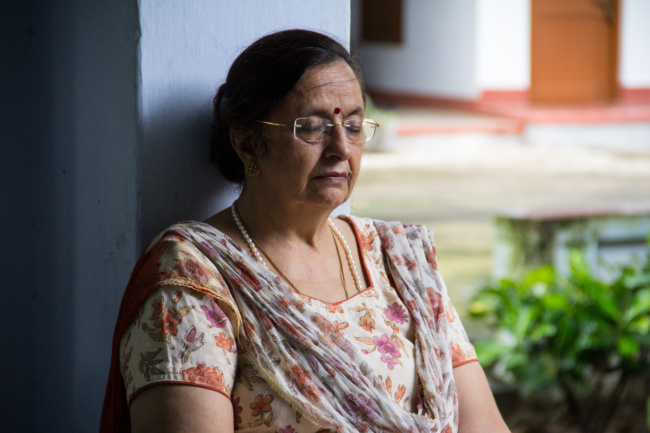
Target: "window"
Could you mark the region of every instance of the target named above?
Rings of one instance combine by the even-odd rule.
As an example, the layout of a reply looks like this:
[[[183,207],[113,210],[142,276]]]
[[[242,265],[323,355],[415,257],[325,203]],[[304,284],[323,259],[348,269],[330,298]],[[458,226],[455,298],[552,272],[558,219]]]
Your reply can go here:
[[[361,11],[361,36],[363,41],[368,42],[398,43],[402,43],[402,16],[403,4],[402,0],[362,0]]]

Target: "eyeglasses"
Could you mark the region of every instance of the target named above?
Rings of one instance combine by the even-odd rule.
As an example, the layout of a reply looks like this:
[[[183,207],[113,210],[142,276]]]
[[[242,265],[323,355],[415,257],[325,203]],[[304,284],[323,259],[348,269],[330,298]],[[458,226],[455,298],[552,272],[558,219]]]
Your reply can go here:
[[[279,126],[293,129],[294,137],[308,143],[315,144],[321,143],[328,135],[333,127],[338,126],[343,126],[345,130],[348,141],[355,143],[365,143],[373,139],[376,128],[380,125],[370,119],[356,120],[346,120],[345,122],[335,124],[328,119],[314,116],[306,117],[297,118],[292,125],[281,124],[258,120],[257,122],[268,125],[275,126]]]

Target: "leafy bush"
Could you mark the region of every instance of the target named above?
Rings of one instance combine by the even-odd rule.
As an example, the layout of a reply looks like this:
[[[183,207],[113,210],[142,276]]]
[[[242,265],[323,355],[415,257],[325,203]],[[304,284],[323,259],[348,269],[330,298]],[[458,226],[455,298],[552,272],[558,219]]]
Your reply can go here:
[[[614,282],[606,284],[593,278],[586,260],[578,251],[570,254],[570,275],[561,277],[552,267],[543,267],[533,271],[519,283],[505,279],[493,285],[481,289],[473,299],[470,309],[471,316],[485,320],[492,329],[491,337],[477,343],[476,348],[483,365],[489,368],[492,375],[514,386],[525,397],[533,394],[549,399],[559,395],[568,416],[575,416],[581,432],[588,433],[603,431],[614,415],[628,385],[633,384],[648,387],[650,372],[650,258],[642,269],[624,268]],[[641,392],[647,398],[650,388]]]

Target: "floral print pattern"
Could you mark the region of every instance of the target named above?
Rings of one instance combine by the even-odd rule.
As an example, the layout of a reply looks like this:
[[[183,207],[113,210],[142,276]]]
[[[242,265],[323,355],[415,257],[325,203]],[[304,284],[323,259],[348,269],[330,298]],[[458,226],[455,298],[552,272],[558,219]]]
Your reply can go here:
[[[153,328],[146,323],[142,323],[142,329],[153,339],[157,341],[165,341],[173,350],[172,337],[176,336],[178,331],[177,327],[181,322],[183,317],[189,313],[193,307],[185,307],[179,308],[178,305],[184,293],[180,290],[175,292],[172,303],[172,307],[168,308],[165,303],[165,299],[161,296],[155,299],[151,304],[153,308],[149,318],[153,323]]]
[[[253,341],[240,335],[256,335],[261,330],[285,330],[301,335],[292,320],[282,320],[276,325],[264,314],[257,323],[247,320],[248,314],[233,307],[236,303],[224,280],[200,260],[193,260],[193,265],[178,259],[173,271],[213,286],[215,277],[223,286],[206,294],[188,286],[161,285],[149,294],[144,305],[122,338],[120,349],[120,368],[129,398],[151,383],[182,382],[210,388],[230,398],[233,406],[235,430],[250,432],[326,432],[335,430],[316,423],[305,404],[316,404],[331,392],[323,382],[314,381],[313,372],[323,368],[327,377],[337,377],[347,365],[328,353],[322,353],[321,361],[307,349],[323,344],[303,336],[299,343],[306,348],[308,371],[297,363],[290,364],[285,376],[279,378],[291,392],[305,396],[306,402],[292,406],[269,385],[269,372],[277,371],[280,361],[270,352],[257,367],[250,356],[261,347],[248,347]],[[362,254],[362,267],[371,283],[366,290],[342,302],[329,303],[302,295],[279,297],[276,307],[282,309],[296,308],[310,314],[315,325],[326,331],[323,338],[357,353],[361,370],[356,380],[367,383],[367,377],[376,377],[376,382],[366,386],[377,386],[404,411],[427,415],[423,401],[431,401],[431,395],[421,387],[415,354],[417,341],[416,324],[422,317],[410,315],[414,300],[405,298],[391,285],[389,277],[397,266],[411,273],[416,266],[415,260],[407,254],[394,254],[388,262],[381,247],[396,248],[395,238],[379,236],[382,228],[362,219],[352,219]],[[450,341],[448,369],[477,359],[449,299],[434,295],[441,289],[434,286],[422,289],[438,302],[431,302],[431,312],[435,318],[444,317]],[[385,410],[367,393],[351,392],[340,399],[360,431],[368,431]],[[256,293],[265,291],[252,258],[247,262],[236,263],[239,279],[229,284],[248,284]],[[436,271],[435,248],[426,242],[421,251],[427,263]],[[175,225],[175,230],[206,229],[202,224]],[[449,417],[439,431],[447,427],[457,430],[454,419]],[[406,235],[401,225],[383,229]],[[209,243],[202,243],[202,250],[209,254],[215,250]],[[288,356],[296,356],[291,347],[286,346]],[[140,325],[140,317],[149,319]],[[224,242],[217,238],[212,242]]]
[[[263,424],[270,427],[273,416],[273,412],[272,408],[270,404],[274,400],[274,396],[270,394],[266,395],[267,396],[258,395],[253,403],[251,403],[250,407],[252,410],[251,416],[254,418],[259,416],[259,418],[249,422],[249,427],[255,427]],[[268,416],[266,415],[268,412]]]
[[[214,389],[225,389],[224,382],[224,377],[223,373],[219,367],[209,367],[204,364],[198,364],[197,366],[182,371],[183,381],[187,383],[197,384],[201,384]]]
[[[398,323],[406,323],[408,319],[407,315],[407,311],[405,309],[401,304],[397,303],[393,303],[393,304],[386,308],[383,313],[388,320]]]
[[[233,336],[232,326],[223,312],[213,300],[205,298],[188,289],[171,286],[163,286],[150,294],[144,305],[143,317],[148,317],[150,322],[155,321],[153,327],[146,323],[136,326],[140,319],[136,318],[127,334],[129,339],[122,339],[122,353],[126,354],[121,365],[122,375],[128,379],[125,383],[128,395],[132,398],[138,390],[147,385],[158,382],[182,382],[217,390],[230,398],[233,371],[226,369],[229,376],[224,381],[224,368],[236,362],[237,345]],[[209,309],[211,315],[204,314],[205,309]],[[135,356],[139,363],[132,362]],[[228,332],[229,337],[225,336],[224,329]]]

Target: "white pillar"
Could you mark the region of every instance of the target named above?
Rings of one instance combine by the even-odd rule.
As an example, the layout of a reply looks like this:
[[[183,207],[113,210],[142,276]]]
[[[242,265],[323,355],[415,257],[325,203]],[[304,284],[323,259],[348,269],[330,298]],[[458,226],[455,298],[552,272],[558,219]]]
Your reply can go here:
[[[0,102],[3,125],[0,135],[3,150],[1,191],[6,200],[3,209],[3,261],[0,281],[5,295],[0,324],[8,333],[6,353],[1,362],[7,377],[0,396],[4,414],[3,427],[8,431],[51,431],[84,432],[97,430],[108,369],[111,340],[119,302],[132,268],[143,247],[160,228],[179,219],[202,219],[228,205],[233,192],[220,181],[209,160],[210,101],[236,55],[251,42],[266,33],[287,28],[306,28],[325,32],[348,44],[349,38],[350,0],[336,0],[327,2],[239,0],[123,0],[111,2],[63,0],[56,2],[10,2],[0,7],[0,37],[14,43],[2,52],[5,64],[13,67],[2,71],[9,90]]]

